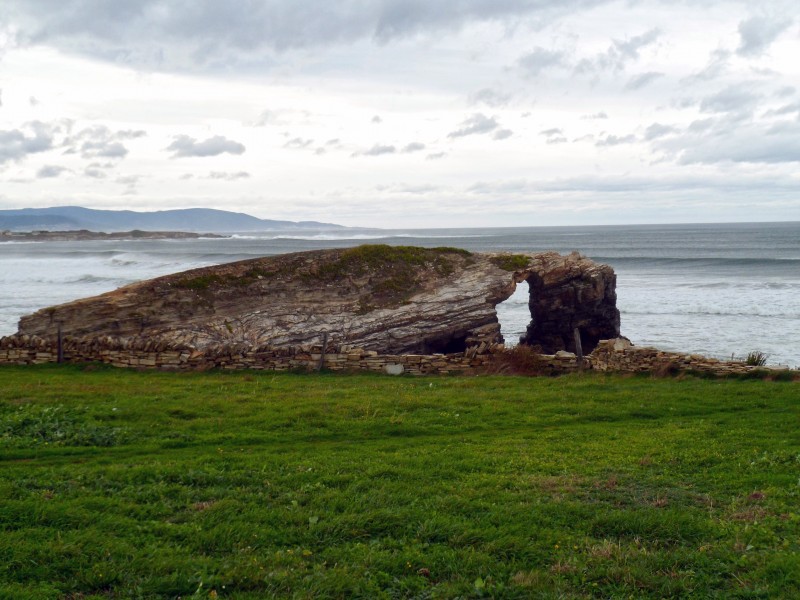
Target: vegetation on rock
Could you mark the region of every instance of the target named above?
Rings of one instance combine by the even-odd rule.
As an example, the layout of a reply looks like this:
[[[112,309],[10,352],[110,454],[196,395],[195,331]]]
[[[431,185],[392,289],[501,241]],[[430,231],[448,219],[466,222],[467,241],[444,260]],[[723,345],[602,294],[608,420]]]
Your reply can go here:
[[[398,306],[420,290],[420,281],[427,271],[432,271],[440,277],[446,277],[454,272],[458,261],[470,258],[471,252],[462,249],[446,247],[428,248],[405,246],[375,245],[364,245],[344,250],[338,258],[321,265],[308,274],[326,282],[339,282],[348,278],[369,277],[367,288],[369,292],[361,298],[361,313],[368,312],[377,308]]]
[[[503,255],[499,255],[492,257],[491,261],[497,266],[502,269],[511,272],[526,268],[530,262],[530,257],[522,254],[505,254]]]

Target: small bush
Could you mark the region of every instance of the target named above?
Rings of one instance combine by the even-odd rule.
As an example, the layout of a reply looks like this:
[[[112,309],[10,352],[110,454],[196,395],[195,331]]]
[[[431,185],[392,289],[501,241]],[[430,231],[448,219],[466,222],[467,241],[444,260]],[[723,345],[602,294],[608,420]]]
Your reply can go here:
[[[752,351],[746,356],[745,361],[746,364],[752,366],[765,366],[768,358],[768,355],[760,351]]]

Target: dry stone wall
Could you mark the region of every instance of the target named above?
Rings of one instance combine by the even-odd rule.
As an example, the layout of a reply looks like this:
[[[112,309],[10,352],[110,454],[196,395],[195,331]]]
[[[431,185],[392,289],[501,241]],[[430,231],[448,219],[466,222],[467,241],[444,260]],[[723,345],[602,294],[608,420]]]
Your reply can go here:
[[[366,371],[392,374],[433,375],[455,374],[472,375],[498,372],[495,354],[503,349],[503,345],[472,347],[465,352],[445,354],[380,354],[374,351],[348,347],[323,354],[321,346],[305,351],[268,347],[256,347],[231,345],[210,347],[200,350],[140,339],[122,340],[109,338],[65,339],[62,347],[64,363],[99,362],[123,368],[174,370],[196,370],[219,369],[230,370],[313,371],[321,367],[333,371]],[[682,372],[706,373],[718,376],[743,375],[759,368],[747,365],[740,361],[722,361],[702,356],[666,352],[651,348],[634,346],[625,338],[601,340],[593,353],[586,357],[581,366],[575,354],[563,351],[550,355],[541,355],[539,365],[542,372],[557,374],[574,372],[578,369],[626,373],[649,372],[664,374],[676,374]],[[34,336],[19,335],[0,338],[0,364],[24,365],[54,363],[58,361],[58,349],[55,341]]]
[[[492,369],[492,356],[501,349],[503,345],[478,347],[474,347],[463,353],[389,355],[363,349],[345,347],[336,352],[323,352],[320,346],[307,351],[300,351],[269,347],[226,346],[210,347],[200,350],[145,341],[116,340],[112,338],[95,338],[84,340],[64,339],[62,349],[64,363],[102,362],[116,367],[170,370],[203,370],[216,368],[230,370],[249,369],[279,371],[311,371],[321,367],[333,371],[368,371],[395,374],[480,374]],[[0,364],[26,365],[52,363],[58,361],[58,348],[54,341],[33,336],[11,336],[0,339]],[[556,374],[578,369],[576,357],[571,353],[561,352],[554,355],[542,357],[542,367]]]
[[[745,375],[759,369],[764,370],[787,370],[783,368],[774,369],[749,365],[742,361],[725,361],[694,354],[668,352],[649,347],[636,347],[625,338],[602,340],[589,357],[592,370],[627,373],[648,372],[667,375],[688,372],[708,374],[721,377],[732,375]]]

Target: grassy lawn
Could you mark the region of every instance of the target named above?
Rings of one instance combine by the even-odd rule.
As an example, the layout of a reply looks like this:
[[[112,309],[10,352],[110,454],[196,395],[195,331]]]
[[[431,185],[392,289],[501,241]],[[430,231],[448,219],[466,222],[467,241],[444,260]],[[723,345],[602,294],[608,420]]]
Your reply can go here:
[[[800,386],[790,382],[682,380],[593,376],[530,379],[513,377],[439,378],[251,373],[177,374],[89,368],[47,366],[32,368],[0,367],[0,598],[570,598],[643,597],[796,598],[800,593]]]

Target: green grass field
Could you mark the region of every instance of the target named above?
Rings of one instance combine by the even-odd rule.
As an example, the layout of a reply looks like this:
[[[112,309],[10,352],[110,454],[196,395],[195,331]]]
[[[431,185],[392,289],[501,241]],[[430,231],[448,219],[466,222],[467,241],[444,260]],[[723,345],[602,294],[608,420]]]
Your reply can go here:
[[[51,366],[30,368],[0,367],[0,598],[638,598],[643,597],[800,598],[800,384],[789,382],[630,378],[596,376],[433,378],[253,373],[182,374]]]

